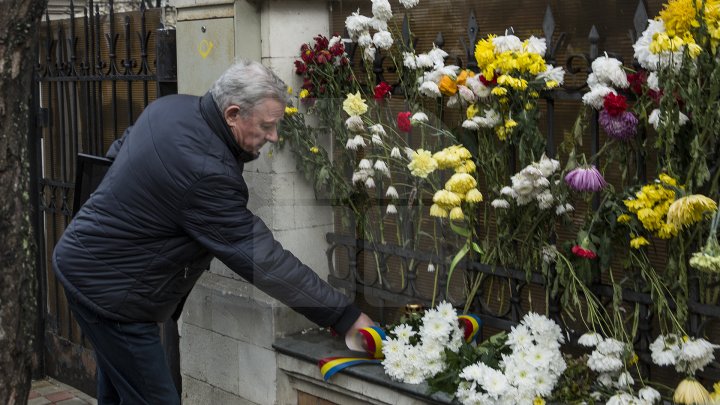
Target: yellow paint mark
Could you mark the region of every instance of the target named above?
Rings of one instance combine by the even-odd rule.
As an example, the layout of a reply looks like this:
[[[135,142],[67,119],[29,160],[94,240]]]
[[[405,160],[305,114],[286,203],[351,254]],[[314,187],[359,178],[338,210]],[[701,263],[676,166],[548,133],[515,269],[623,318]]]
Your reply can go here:
[[[198,52],[203,59],[206,59],[207,57],[211,52],[214,46],[213,42],[205,39],[203,39],[197,47]]]

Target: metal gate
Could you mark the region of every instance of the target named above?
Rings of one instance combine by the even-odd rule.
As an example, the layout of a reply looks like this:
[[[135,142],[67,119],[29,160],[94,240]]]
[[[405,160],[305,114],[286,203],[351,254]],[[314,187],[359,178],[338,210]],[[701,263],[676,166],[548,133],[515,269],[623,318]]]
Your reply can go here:
[[[71,1],[68,8],[69,19],[51,20],[47,12],[37,35],[38,62],[36,67],[34,93],[37,121],[33,143],[35,153],[30,163],[37,191],[38,277],[40,286],[39,309],[42,324],[38,333],[38,368],[34,374],[51,376],[91,394],[95,393],[95,361],[91,350],[69,310],[62,288],[51,269],[51,255],[56,243],[71,219],[76,175],[76,161],[78,153],[102,156],[112,142],[119,137],[149,103],[160,96],[176,93],[175,30],[162,28],[163,9],[149,8],[142,2],[136,11],[118,12],[112,0],[107,3],[95,3],[89,0],[84,6],[77,6]],[[179,373],[176,356],[171,356],[171,367]],[[165,335],[177,335],[174,328],[164,327]],[[172,343],[178,341],[162,336]]]

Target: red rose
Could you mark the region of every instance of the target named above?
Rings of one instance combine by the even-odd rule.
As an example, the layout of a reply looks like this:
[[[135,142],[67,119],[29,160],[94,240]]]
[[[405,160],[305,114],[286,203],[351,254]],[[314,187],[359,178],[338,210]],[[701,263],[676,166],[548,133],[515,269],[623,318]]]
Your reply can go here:
[[[392,89],[392,88],[388,83],[384,82],[380,82],[379,84],[375,86],[374,91],[374,98],[377,100],[381,100],[385,98],[389,93]]]
[[[615,117],[625,112],[628,106],[626,100],[625,96],[621,95],[617,95],[612,93],[605,96],[603,105],[605,109],[611,116]]]
[[[597,254],[591,250],[587,249],[584,248],[579,245],[576,245],[571,248],[572,253],[579,257],[580,257],[588,259],[595,259],[597,258]]]
[[[397,125],[399,130],[404,132],[408,132],[408,133],[412,130],[412,126],[410,120],[410,118],[411,112],[399,112],[397,116]]]

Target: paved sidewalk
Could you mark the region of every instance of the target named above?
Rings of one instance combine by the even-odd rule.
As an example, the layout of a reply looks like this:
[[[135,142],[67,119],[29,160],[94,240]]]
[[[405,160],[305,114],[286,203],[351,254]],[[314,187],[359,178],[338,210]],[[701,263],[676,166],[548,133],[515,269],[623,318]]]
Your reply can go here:
[[[39,380],[33,380],[28,400],[28,405],[44,405],[48,404],[65,405],[97,405],[97,401],[86,394],[76,389],[51,378]]]

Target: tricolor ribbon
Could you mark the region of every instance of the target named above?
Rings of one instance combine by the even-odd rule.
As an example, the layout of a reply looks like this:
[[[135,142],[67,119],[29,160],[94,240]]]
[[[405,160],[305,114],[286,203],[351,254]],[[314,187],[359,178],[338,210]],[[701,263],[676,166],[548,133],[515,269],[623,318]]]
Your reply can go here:
[[[364,346],[369,356],[363,357],[342,357],[338,356],[321,359],[318,364],[323,379],[326,381],[336,373],[345,368],[359,364],[381,364],[383,358],[382,349],[382,341],[386,339],[386,334],[382,329],[376,326],[358,329],[358,332],[362,337],[364,341]],[[469,343],[473,341],[479,341],[482,335],[481,331],[482,325],[482,320],[476,315],[470,314],[468,315],[460,315],[458,319],[463,328],[465,341]]]
[[[461,315],[458,317],[463,326],[464,330],[464,338],[467,343],[471,343],[472,341],[479,342],[482,338],[482,321],[477,315],[473,314],[469,314],[465,315]]]

